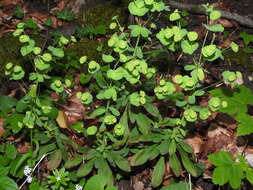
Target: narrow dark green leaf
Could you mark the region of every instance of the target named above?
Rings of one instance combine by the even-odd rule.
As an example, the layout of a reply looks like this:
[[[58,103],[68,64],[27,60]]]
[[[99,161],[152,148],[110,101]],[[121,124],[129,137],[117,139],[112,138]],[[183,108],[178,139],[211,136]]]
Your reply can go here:
[[[189,183],[183,182],[178,183],[170,184],[160,189],[161,190],[189,190]]]
[[[176,154],[174,154],[170,156],[169,162],[170,166],[172,169],[174,173],[177,177],[180,175],[181,167],[181,165],[178,159]]]
[[[159,147],[159,148],[161,155],[164,155],[168,153],[169,151],[170,142],[167,140],[166,140],[162,141],[162,142]]]
[[[13,180],[10,178],[6,176],[1,176],[0,179],[0,189],[3,190],[18,190],[18,187],[14,180]]]
[[[138,127],[139,130],[142,134],[147,135],[150,131],[150,127],[149,118],[145,115],[143,113],[139,113],[136,119],[136,120]]]
[[[191,146],[183,141],[180,141],[179,143],[181,147],[182,147],[184,151],[188,153],[192,153],[192,149]]]
[[[156,148],[157,148],[158,145],[153,145],[145,149],[141,150],[133,156],[130,162],[131,166],[138,166],[143,164],[148,161],[148,160],[151,156],[152,155],[151,152]]]
[[[45,154],[56,149],[57,148],[55,143],[53,143],[40,147],[38,159],[39,159]]]
[[[104,190],[104,188],[106,184],[106,180],[105,176],[100,175],[96,175],[94,176],[93,176],[89,179],[85,185],[84,190]]]
[[[116,164],[120,169],[124,171],[129,172],[131,171],[131,168],[129,162],[121,156],[119,155],[115,155],[117,156],[113,156],[113,158]]]
[[[169,147],[169,154],[171,155],[175,154],[177,146],[175,140],[173,139],[170,144]]]
[[[153,104],[151,103],[147,103],[143,105],[145,106],[144,107],[148,113],[149,113],[153,116],[155,117],[159,117],[160,115],[158,108]]]
[[[64,166],[67,170],[68,169],[78,166],[83,160],[83,155],[79,155],[75,156],[75,157],[71,159],[66,161]]]
[[[93,159],[88,162],[80,166],[80,167],[77,171],[77,177],[84,177],[88,175],[92,170],[94,164],[94,160]]]
[[[0,110],[6,113],[9,113],[10,112],[12,107],[16,105],[17,101],[17,100],[8,96],[0,96]]]
[[[165,161],[164,157],[161,157],[155,166],[152,174],[152,185],[154,188],[159,186],[162,183],[164,174],[165,172]]]
[[[185,151],[180,148],[179,150],[181,157],[181,159],[185,169],[193,176],[196,177],[197,175],[197,170],[195,166],[191,161],[188,156],[187,153],[183,152]]]
[[[109,109],[113,115],[118,116],[120,116],[120,112],[115,108],[113,107],[109,107]]]
[[[132,109],[130,107],[128,113],[129,111],[128,115],[129,113],[129,118],[131,123],[135,123],[137,116],[138,115],[134,113],[130,110]]]
[[[94,74],[94,79],[95,77],[96,81],[100,88],[104,88],[108,85],[107,84],[101,72],[97,72]]]
[[[7,158],[14,160],[16,158],[17,152],[17,151],[14,145],[12,144],[9,143],[11,142],[7,142],[6,145],[6,149],[5,154]]]
[[[62,154],[61,150],[56,150],[51,156],[49,161],[48,164],[49,169],[53,170],[54,169],[58,168],[58,167],[60,164],[62,160]]]

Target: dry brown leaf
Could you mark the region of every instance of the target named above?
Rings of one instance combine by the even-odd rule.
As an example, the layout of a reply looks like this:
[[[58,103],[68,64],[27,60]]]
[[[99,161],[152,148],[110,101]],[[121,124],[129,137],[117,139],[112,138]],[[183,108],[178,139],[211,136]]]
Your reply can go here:
[[[194,137],[188,138],[187,138],[183,141],[187,143],[192,147],[193,151],[193,153],[196,155],[202,152],[204,147],[203,144],[204,146],[204,141],[199,136],[195,135]]]
[[[3,126],[4,120],[5,119],[0,118],[0,139],[2,137],[5,131]]]
[[[6,8],[7,7],[15,7],[22,4],[22,1],[20,0],[1,0],[2,6]]]
[[[219,25],[220,24],[225,28],[229,28],[233,27],[232,21],[231,23],[230,21],[226,19],[221,18],[219,19],[218,20]]]
[[[58,4],[58,10],[60,11],[64,9],[65,7],[65,2],[63,0],[59,3]]]
[[[30,143],[26,142],[24,143],[22,143],[18,144],[18,146],[17,151],[21,154],[23,154],[27,152],[27,150],[31,148],[30,145]]]
[[[228,128],[228,129],[232,129],[233,130],[237,128],[237,124],[235,120],[234,121],[233,117],[227,114],[222,113],[218,113],[215,119],[218,125],[224,126]]]
[[[57,122],[60,128],[68,128],[68,120],[66,114],[63,112],[65,111],[59,110],[58,115],[56,119]]]

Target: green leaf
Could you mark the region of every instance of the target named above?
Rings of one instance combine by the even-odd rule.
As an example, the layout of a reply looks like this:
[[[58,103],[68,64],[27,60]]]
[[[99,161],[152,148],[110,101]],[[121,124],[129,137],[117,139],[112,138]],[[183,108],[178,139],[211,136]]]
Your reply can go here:
[[[102,60],[106,63],[110,63],[114,61],[116,59],[110,55],[102,54]]]
[[[144,103],[144,108],[145,108],[147,112],[153,116],[159,118],[157,117],[161,117],[161,116],[158,109],[154,104],[150,103],[146,103],[145,105]]]
[[[77,176],[80,177],[84,177],[88,175],[92,170],[94,165],[94,159],[90,160],[89,162],[82,165],[81,165],[77,171]]]
[[[165,161],[164,157],[161,157],[155,166],[152,174],[152,185],[154,188],[159,186],[162,183],[164,174],[165,172]]]
[[[212,96],[220,98],[222,101],[226,101],[228,105],[228,106],[219,110],[220,111],[224,113],[232,114],[245,113],[247,112],[247,105],[253,105],[253,95],[251,92],[251,90],[243,85],[239,86],[237,86],[231,91],[230,89],[226,88],[221,88],[209,91],[209,92]]]
[[[96,110],[91,113],[89,118],[94,118],[101,115],[105,113],[106,111],[105,107],[102,106],[96,109]]]
[[[18,190],[18,187],[14,180],[13,180],[10,178],[6,176],[1,176],[0,179],[0,189],[5,190]]]
[[[104,188],[106,184],[106,180],[105,176],[99,175],[95,175],[93,176],[89,179],[85,185],[84,190],[104,190]]]
[[[71,159],[66,161],[64,166],[67,170],[68,169],[78,166],[83,160],[83,155],[76,155],[75,157]]]
[[[196,177],[197,175],[197,170],[195,166],[191,161],[188,156],[187,153],[183,152],[185,151],[180,148],[179,150],[181,157],[182,162],[184,167],[192,176]]]
[[[224,151],[220,151],[219,153],[209,155],[208,158],[212,163],[213,164],[216,166],[230,165],[233,164],[233,157],[228,153]]]
[[[235,118],[237,122],[239,122],[238,126],[237,127],[237,134],[238,136],[251,135],[249,134],[253,133],[253,120],[251,116],[247,114],[243,113],[239,114],[235,117]]]
[[[70,127],[71,128],[75,130],[79,133],[83,132],[82,133],[85,131],[83,122],[79,121],[75,123],[75,124]]]
[[[17,152],[17,151],[14,145],[12,144],[9,143],[11,142],[7,142],[6,145],[6,149],[5,154],[7,158],[14,160],[16,158]]]
[[[54,169],[58,168],[58,167],[60,164],[62,160],[62,154],[61,150],[56,150],[51,156],[49,162],[48,161],[48,166],[50,170],[54,170]]]
[[[248,34],[244,32],[241,32],[239,35],[239,37],[243,39],[245,45],[248,46],[250,42],[253,42],[253,34]]]
[[[208,30],[214,32],[223,32],[224,31],[224,27],[220,24],[216,24],[211,26],[204,24],[202,25]]]
[[[24,12],[23,8],[19,5],[18,5],[13,12],[13,13],[16,17],[20,19],[24,17]]]
[[[240,165],[234,163],[233,158],[230,154],[224,151],[220,151],[219,153],[209,155],[208,157],[210,160],[217,168],[214,169],[212,180],[214,184],[223,185],[229,182],[232,187],[232,188],[236,189],[240,187],[241,183],[241,180],[244,178],[242,166],[241,168]]]
[[[191,146],[183,141],[179,141],[179,145],[183,148],[184,151],[188,153],[192,153],[192,149]]]
[[[181,165],[178,159],[176,154],[172,154],[174,155],[171,155],[169,160],[170,166],[174,173],[177,177],[180,176],[181,169]]]
[[[98,171],[97,173],[105,178],[107,186],[112,186],[114,182],[114,180],[112,172],[106,160],[101,156],[100,157],[96,159],[95,163],[95,167],[96,167]]]
[[[169,154],[171,155],[175,154],[177,146],[177,145],[174,139],[172,139],[171,144],[170,142],[168,149],[169,147]]]
[[[101,72],[96,72],[94,75],[95,78],[98,85],[102,88],[106,88],[107,84]]]
[[[17,176],[18,171],[21,167],[24,162],[29,158],[33,156],[32,155],[30,151],[29,153],[24,154],[20,157],[17,158],[11,163],[10,168],[10,174],[17,177],[16,174]]]
[[[179,182],[181,183],[170,184],[160,189],[161,190],[189,190],[189,183],[185,182]]]
[[[183,52],[188,54],[191,55],[196,51],[198,47],[198,43],[196,42],[192,42],[187,40],[183,40],[181,43],[181,45]]]
[[[131,171],[131,168],[129,162],[120,155],[117,154],[119,153],[113,153],[109,154],[111,155],[116,164],[120,169],[124,171],[129,172]]]
[[[15,113],[11,114],[4,122],[4,126],[10,128],[14,134],[18,133],[23,127],[23,119],[25,116],[26,115]]]
[[[7,113],[11,112],[12,107],[16,105],[17,104],[17,100],[8,96],[0,96],[0,111],[4,111],[2,112]]]
[[[167,154],[169,151],[169,147],[170,143],[169,140],[166,140],[162,141],[162,142],[159,146],[160,154],[163,155]]]
[[[53,24],[51,16],[48,16],[48,17],[44,24],[47,26],[52,26]]]
[[[145,114],[141,113],[139,113],[136,119],[136,120],[138,127],[139,131],[144,135],[147,135],[150,131],[150,126],[151,128],[150,124],[149,119]]]
[[[244,179],[243,169],[238,165],[234,164],[231,169],[231,171],[229,181],[230,184],[233,189],[238,189],[241,185],[243,177]]]
[[[56,149],[57,148],[55,143],[53,143],[40,147],[39,152],[39,154],[38,159],[42,157],[43,155]]]
[[[90,80],[91,78],[91,76],[87,74],[86,76],[84,73],[81,73],[80,78],[80,83],[83,85],[87,84]]]
[[[74,19],[75,15],[68,10],[66,9],[61,10],[63,11],[56,11],[55,13],[57,18],[60,19],[70,21]]]
[[[25,28],[36,29],[40,28],[39,27],[33,20],[34,19],[30,18],[26,20],[25,23]]]
[[[109,107],[110,112],[115,116],[120,116],[120,112],[115,108],[113,107]]]
[[[27,55],[33,51],[34,46],[30,45],[26,45],[26,46],[21,47],[20,52],[22,56],[26,56]]]
[[[59,48],[56,48],[52,46],[49,46],[48,49],[49,50],[51,51],[53,55],[57,57],[62,58],[64,57],[64,53],[63,49]]]
[[[130,12],[132,15],[143,16],[147,13],[149,9],[145,7],[145,5],[143,1],[141,0],[136,0],[138,1],[131,2],[129,3],[128,8]]]
[[[131,166],[138,166],[143,164],[147,162],[151,155],[151,153],[156,147],[157,149],[157,145],[155,145],[157,144],[153,145],[145,149],[143,149],[136,153],[132,158],[130,162]]]

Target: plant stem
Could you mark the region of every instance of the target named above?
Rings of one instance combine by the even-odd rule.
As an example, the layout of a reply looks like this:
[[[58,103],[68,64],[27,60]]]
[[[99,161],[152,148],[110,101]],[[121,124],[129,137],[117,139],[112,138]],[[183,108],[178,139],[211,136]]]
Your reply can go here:
[[[205,36],[201,49],[202,50],[206,42],[206,41],[208,34],[208,30],[205,35]],[[202,56],[202,52],[200,52],[199,62],[198,60],[198,62],[200,66],[202,66],[201,62]]]

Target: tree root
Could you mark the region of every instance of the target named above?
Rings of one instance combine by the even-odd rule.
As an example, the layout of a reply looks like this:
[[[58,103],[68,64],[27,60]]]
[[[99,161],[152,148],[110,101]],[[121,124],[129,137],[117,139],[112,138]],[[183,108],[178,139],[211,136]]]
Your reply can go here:
[[[184,10],[186,10],[193,13],[202,14],[207,14],[205,10],[205,8],[200,5],[189,4],[185,4],[171,0],[165,0],[165,2],[173,8]],[[222,15],[221,17],[231,20],[233,20],[244,26],[251,28],[253,28],[253,20],[247,17],[248,16],[243,16],[236,13],[232,13],[221,10],[218,11],[220,11]]]

